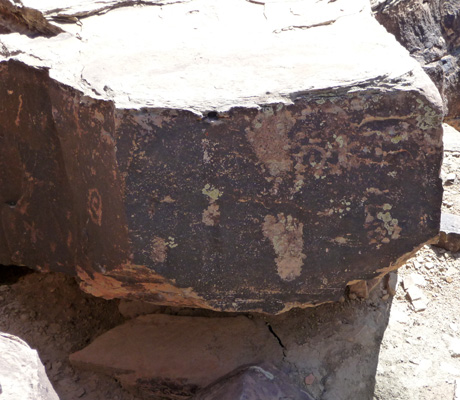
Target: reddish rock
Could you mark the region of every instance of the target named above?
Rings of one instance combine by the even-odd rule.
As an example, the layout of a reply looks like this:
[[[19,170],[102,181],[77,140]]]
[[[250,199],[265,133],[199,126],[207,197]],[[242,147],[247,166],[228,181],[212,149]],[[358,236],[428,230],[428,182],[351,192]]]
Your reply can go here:
[[[363,299],[367,299],[369,296],[369,290],[368,285],[366,281],[361,281],[354,283],[351,285],[349,285],[349,291],[350,295],[354,295],[350,297],[355,297],[355,296]]]
[[[107,1],[65,8],[40,9],[49,20],[67,32],[47,39],[15,34],[0,36],[5,49],[0,58],[0,198],[1,202],[0,263],[24,265],[43,271],[54,270],[77,275],[84,291],[107,298],[126,298],[165,305],[232,311],[282,312],[290,309],[340,299],[348,282],[371,279],[397,267],[403,258],[438,233],[442,187],[438,176],[442,155],[442,104],[436,88],[404,49],[372,18],[365,1],[320,3],[314,13],[301,2],[292,6],[277,2],[262,5],[240,0],[226,4],[200,0],[193,2],[146,3],[142,8]],[[163,37],[162,41],[139,41],[138,37]]]
[[[73,364],[82,368],[97,370],[117,377],[125,388],[135,391],[139,391],[146,395],[161,395],[166,398],[177,399],[187,398],[198,390],[210,384],[222,376],[243,365],[265,362],[280,362],[282,358],[282,348],[263,322],[251,320],[244,316],[223,318],[184,317],[155,314],[137,317],[103,334],[87,347],[71,355],[70,359]]]

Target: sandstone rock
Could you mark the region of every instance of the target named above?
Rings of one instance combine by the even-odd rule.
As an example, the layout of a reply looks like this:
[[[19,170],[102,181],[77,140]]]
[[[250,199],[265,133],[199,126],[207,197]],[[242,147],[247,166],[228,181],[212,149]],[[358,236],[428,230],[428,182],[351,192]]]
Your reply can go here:
[[[367,299],[369,297],[369,293],[368,286],[366,281],[360,281],[349,286],[349,290],[350,294],[354,294],[355,296],[363,299]]]
[[[390,33],[394,34],[397,40],[410,51],[411,55],[417,59],[424,67],[424,69],[436,84],[444,99],[446,108],[446,119],[453,125],[460,129],[460,0],[408,0],[404,1],[382,0],[372,0],[373,8],[377,20],[385,26]]]
[[[32,349],[23,341],[17,337],[4,333],[0,333],[0,398],[7,400],[59,400],[46,374],[45,369],[36,351]]]
[[[441,247],[453,252],[456,252],[460,250],[460,216],[455,215],[446,213],[442,213],[441,218],[441,224],[439,237],[437,242],[437,246]]]
[[[0,170],[1,221],[0,228],[0,264],[26,265],[43,271],[56,270],[78,275],[83,289],[97,296],[126,298],[172,306],[278,313],[292,308],[340,299],[348,282],[371,279],[399,266],[412,251],[438,233],[442,189],[438,173],[442,157],[441,129],[442,103],[437,90],[415,60],[372,17],[366,1],[308,2],[266,2],[197,0],[192,2],[173,1],[113,2],[47,2],[36,5],[51,24],[66,32],[50,37],[30,37],[16,33],[0,36],[3,47],[0,65]],[[23,3],[32,8],[32,0]]]
[[[195,395],[191,400],[278,400],[282,399],[297,400],[314,400],[311,396],[293,385],[290,381],[287,375],[275,367],[266,364],[250,366],[241,368],[220,379],[208,387]]]
[[[277,340],[263,322],[251,320],[243,316],[222,318],[184,317],[157,314],[137,317],[103,334],[87,347],[71,355],[70,359],[73,364],[83,368],[92,369],[116,376],[125,388],[145,394],[156,395],[174,399],[186,398],[206,386],[240,366],[265,362],[279,362],[282,358],[282,349]]]

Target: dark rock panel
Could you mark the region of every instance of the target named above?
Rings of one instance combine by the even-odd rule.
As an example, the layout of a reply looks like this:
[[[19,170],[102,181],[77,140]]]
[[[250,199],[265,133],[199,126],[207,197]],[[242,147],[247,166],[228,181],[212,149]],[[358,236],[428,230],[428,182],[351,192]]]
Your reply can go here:
[[[313,15],[297,4],[294,11],[283,3],[256,4],[240,0],[229,0],[246,19],[234,39],[222,47],[219,42],[233,37],[231,10],[206,0],[192,3],[171,1],[159,8],[157,3],[136,7],[110,2],[83,10],[40,10],[52,20],[67,17],[63,34],[47,39],[16,34],[0,36],[7,51],[0,55],[0,264],[23,265],[44,271],[55,270],[79,276],[83,290],[107,298],[127,298],[174,306],[202,307],[216,310],[279,313],[288,309],[340,299],[347,284],[373,278],[399,266],[404,257],[438,234],[442,190],[439,172],[442,155],[442,106],[438,91],[416,63],[372,17],[365,2],[320,4]],[[163,36],[166,41],[136,41],[119,29],[120,17],[134,32],[143,31],[146,37]],[[170,34],[169,19],[183,21],[183,36]]]

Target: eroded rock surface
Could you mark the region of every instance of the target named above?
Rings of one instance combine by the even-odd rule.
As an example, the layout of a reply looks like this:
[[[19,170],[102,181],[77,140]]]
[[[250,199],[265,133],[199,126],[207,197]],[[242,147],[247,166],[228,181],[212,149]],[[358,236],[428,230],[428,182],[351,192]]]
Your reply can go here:
[[[0,263],[26,265],[41,270],[56,270],[78,275],[85,291],[107,298],[123,297],[163,304],[225,310],[279,313],[294,307],[340,299],[347,282],[371,278],[399,265],[401,258],[438,233],[442,189],[438,175],[442,156],[442,103],[437,90],[415,60],[375,21],[366,2],[326,2],[258,3],[238,0],[222,3],[199,0],[190,2],[98,3],[101,9],[75,2],[54,8],[46,4],[39,10],[65,33],[49,38],[12,34],[0,36],[5,50],[0,65],[1,189]],[[237,11],[239,29],[233,29]],[[140,37],[163,40],[133,40]]]
[[[446,120],[455,127],[460,128],[460,0],[411,0],[407,1],[373,0],[373,6],[377,20],[385,26],[390,33],[394,34],[397,40],[410,51],[411,55],[419,61],[438,88],[444,100],[446,111]]]

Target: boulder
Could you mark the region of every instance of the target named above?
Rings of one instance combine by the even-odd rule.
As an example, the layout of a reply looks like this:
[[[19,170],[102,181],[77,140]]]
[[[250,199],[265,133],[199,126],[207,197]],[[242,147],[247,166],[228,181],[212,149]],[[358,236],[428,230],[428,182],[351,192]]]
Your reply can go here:
[[[314,400],[309,394],[293,385],[290,381],[288,375],[272,365],[266,364],[241,367],[215,382],[195,395],[191,400],[280,400],[284,399],[295,400]]]
[[[437,242],[437,246],[441,247],[453,252],[457,252],[460,251],[460,216],[452,214],[446,213],[441,213],[441,221],[440,232],[439,237]]]
[[[7,400],[59,400],[59,399],[50,382],[36,350],[31,349],[24,341],[15,336],[0,332],[0,398]]]
[[[376,277],[398,267],[407,255],[438,234],[442,188],[438,177],[442,156],[442,102],[438,91],[419,65],[373,17],[367,1],[295,2],[227,0],[115,2],[107,0],[95,3],[76,1],[34,4],[50,24],[65,32],[51,36],[29,27],[28,34],[13,33],[0,35],[2,50],[0,60],[0,205],[0,263],[75,274],[86,292],[106,298],[124,298],[172,306],[272,313],[340,299],[348,282]],[[17,14],[35,2],[24,0],[22,7],[15,1]]]
[[[184,399],[194,394],[198,389],[203,388],[242,365],[266,362],[280,362],[283,356],[281,347],[264,322],[241,316],[223,318],[185,317],[153,314],[137,317],[103,334],[87,347],[71,355],[69,360],[76,366],[116,376],[124,387],[148,398],[159,398]]]
[[[396,38],[421,64],[438,88],[444,100],[446,116],[446,121],[460,130],[460,0],[409,0],[403,1],[381,0],[371,0],[377,21],[383,24],[390,33],[394,34]]]

